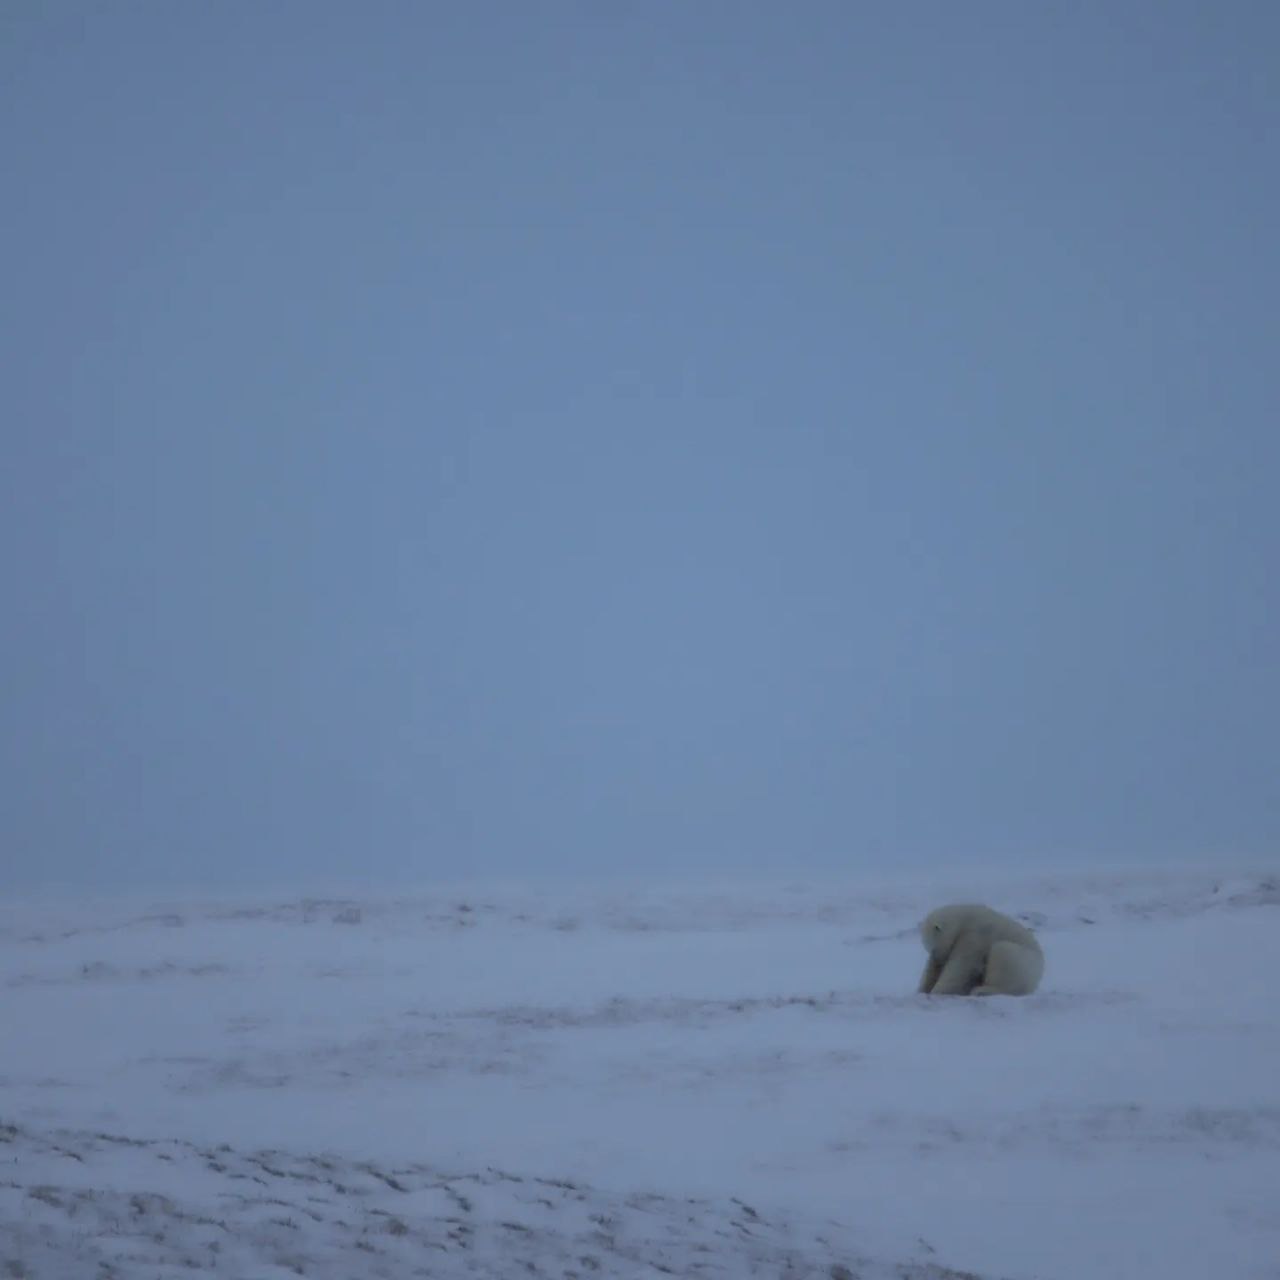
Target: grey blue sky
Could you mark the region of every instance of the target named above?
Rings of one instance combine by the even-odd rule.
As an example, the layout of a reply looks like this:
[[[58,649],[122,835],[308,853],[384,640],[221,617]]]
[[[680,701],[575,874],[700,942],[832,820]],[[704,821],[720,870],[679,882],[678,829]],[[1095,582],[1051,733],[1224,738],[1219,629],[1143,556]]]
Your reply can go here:
[[[0,883],[102,886],[290,879],[762,871],[856,874],[908,866],[1273,856],[1280,846],[1280,328],[1279,5],[1268,3],[385,2],[31,3],[0,9],[2,206]]]

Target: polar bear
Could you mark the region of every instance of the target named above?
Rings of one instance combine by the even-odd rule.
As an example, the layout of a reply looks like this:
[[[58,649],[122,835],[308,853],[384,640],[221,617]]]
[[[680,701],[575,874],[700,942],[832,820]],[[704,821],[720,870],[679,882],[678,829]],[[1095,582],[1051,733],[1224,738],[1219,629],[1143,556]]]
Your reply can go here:
[[[1044,955],[1033,933],[1015,920],[981,904],[957,904],[936,908],[920,923],[920,934],[929,956],[918,989],[920,993],[940,995],[1028,995],[1036,989],[1043,974]]]

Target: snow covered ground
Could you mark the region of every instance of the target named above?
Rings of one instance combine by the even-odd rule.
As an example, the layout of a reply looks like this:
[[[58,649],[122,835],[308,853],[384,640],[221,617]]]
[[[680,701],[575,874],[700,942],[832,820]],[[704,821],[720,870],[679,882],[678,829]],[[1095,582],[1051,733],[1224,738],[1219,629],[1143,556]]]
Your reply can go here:
[[[438,891],[400,898],[9,905],[0,910],[0,1277],[350,1276],[775,1277],[1061,1280],[1280,1276],[1280,875],[1178,872],[892,884]],[[913,925],[931,905],[978,897],[1035,926],[1048,955],[1044,987],[1030,999],[951,1000],[913,995],[924,957]]]

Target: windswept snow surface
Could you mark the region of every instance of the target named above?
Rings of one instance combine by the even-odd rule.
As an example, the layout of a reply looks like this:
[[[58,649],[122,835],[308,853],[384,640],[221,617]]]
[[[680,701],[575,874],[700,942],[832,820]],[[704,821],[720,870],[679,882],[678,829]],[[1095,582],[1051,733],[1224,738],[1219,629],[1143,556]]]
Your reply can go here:
[[[0,1277],[464,1277],[778,1277],[1054,1280],[1280,1278],[1280,879],[1262,871],[1225,876],[1190,872],[898,884],[440,891],[399,898],[11,905],[0,910]],[[928,908],[952,900],[986,900],[1035,926],[1048,956],[1042,991],[1027,999],[946,999],[913,995],[924,957],[913,926]]]

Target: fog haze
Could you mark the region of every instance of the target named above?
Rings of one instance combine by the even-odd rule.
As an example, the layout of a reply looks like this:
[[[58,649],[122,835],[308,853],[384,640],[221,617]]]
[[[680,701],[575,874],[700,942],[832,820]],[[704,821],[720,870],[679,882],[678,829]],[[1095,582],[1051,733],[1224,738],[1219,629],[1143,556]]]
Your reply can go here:
[[[0,153],[5,157],[1,513],[0,885],[250,884],[269,879],[795,872],[1273,856],[1280,842],[1278,196],[1280,9],[1268,4],[25,4],[0,14]]]

